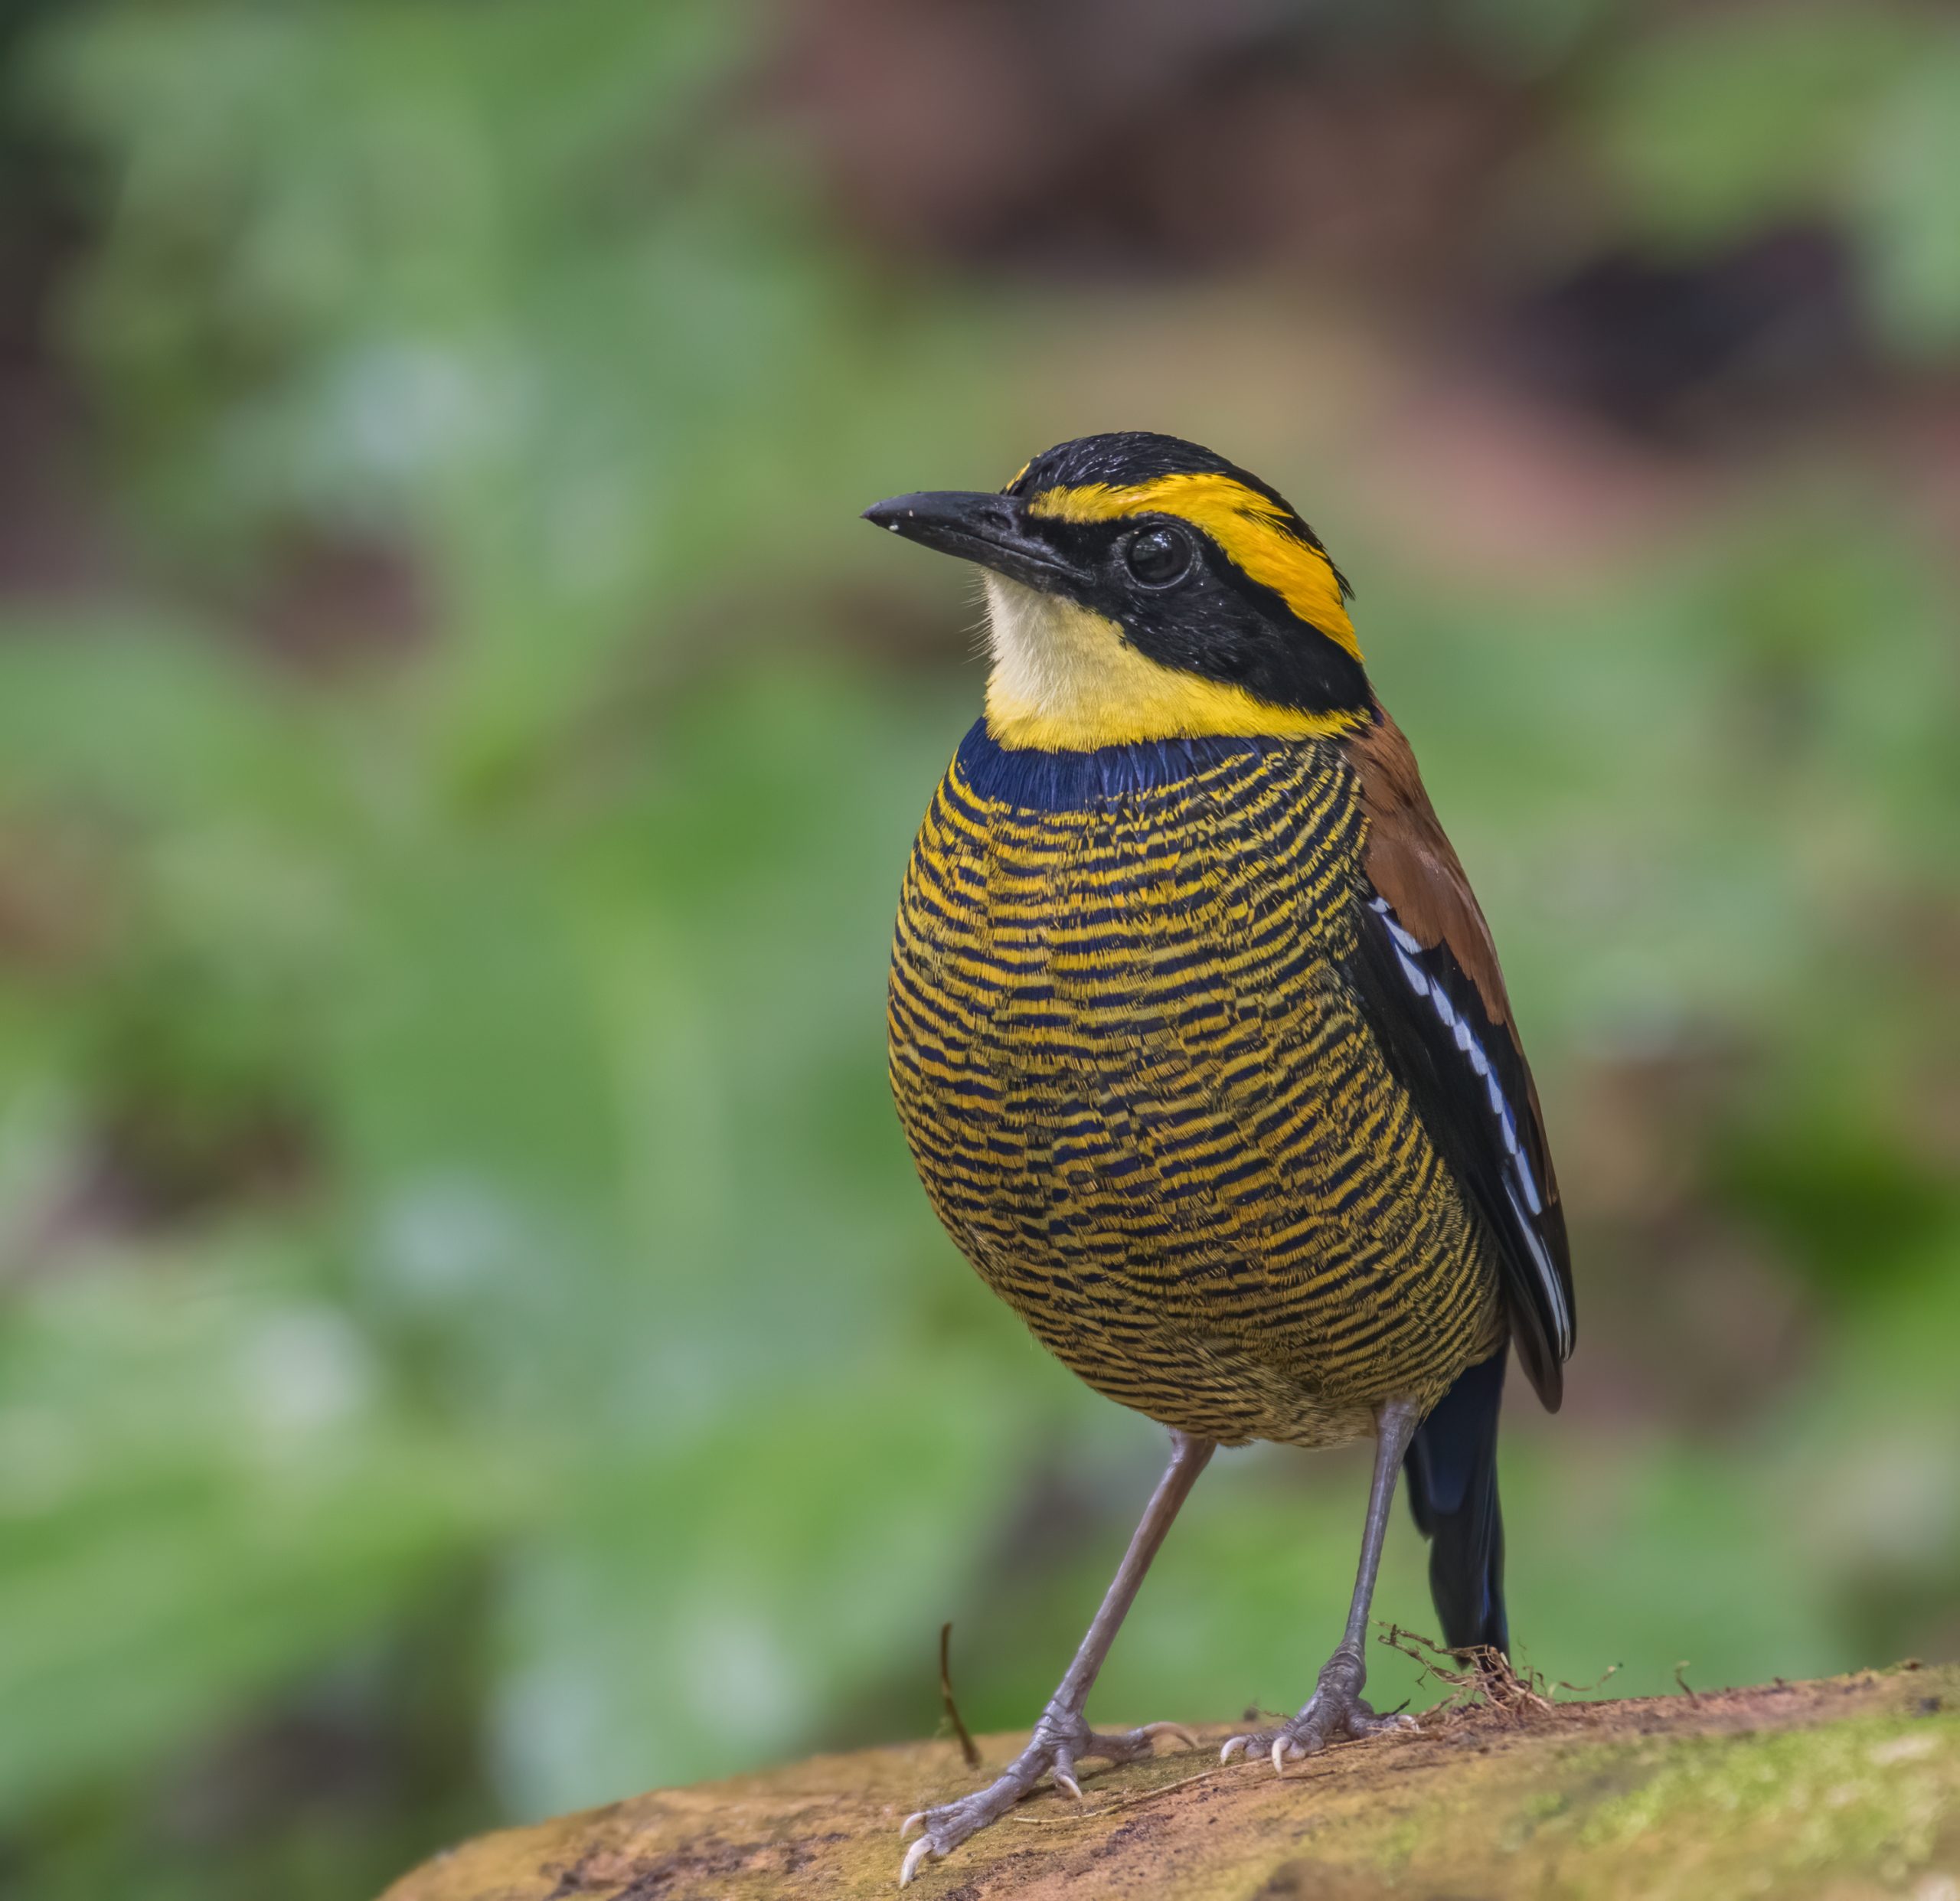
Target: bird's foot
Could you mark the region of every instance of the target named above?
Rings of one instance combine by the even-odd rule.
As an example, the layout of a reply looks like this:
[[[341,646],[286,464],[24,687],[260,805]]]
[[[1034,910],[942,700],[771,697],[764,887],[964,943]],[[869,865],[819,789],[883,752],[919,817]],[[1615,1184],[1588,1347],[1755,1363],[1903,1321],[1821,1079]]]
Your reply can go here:
[[[1276,1773],[1284,1774],[1285,1762],[1317,1752],[1332,1743],[1363,1739],[1388,1732],[1416,1730],[1415,1720],[1403,1714],[1377,1715],[1359,1696],[1364,1672],[1358,1658],[1338,1651],[1320,1674],[1314,1694],[1296,1716],[1275,1729],[1232,1736],[1221,1748],[1220,1761],[1228,1762],[1243,1751],[1248,1760],[1269,1756]]]
[[[1189,1730],[1176,1723],[1155,1723],[1113,1736],[1094,1732],[1080,1714],[1050,1708],[1038,1722],[1029,1744],[991,1785],[952,1802],[910,1815],[901,1828],[901,1840],[917,1824],[923,1831],[905,1855],[899,1886],[908,1885],[926,1862],[948,1855],[959,1844],[1006,1814],[1034,1789],[1044,1774],[1051,1775],[1055,1785],[1080,1801],[1083,1794],[1074,1774],[1077,1762],[1095,1757],[1119,1764],[1149,1757],[1159,1735],[1174,1736],[1194,1749],[1197,1741]]]

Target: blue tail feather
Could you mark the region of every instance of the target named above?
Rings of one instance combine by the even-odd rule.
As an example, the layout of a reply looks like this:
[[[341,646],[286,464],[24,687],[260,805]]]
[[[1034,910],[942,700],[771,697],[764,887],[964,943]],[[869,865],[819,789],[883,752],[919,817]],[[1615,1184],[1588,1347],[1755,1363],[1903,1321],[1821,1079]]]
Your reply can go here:
[[[1410,1503],[1417,1527],[1431,1543],[1429,1573],[1432,1594],[1446,1646],[1456,1649],[1483,1645],[1508,1654],[1508,1623],[1503,1592],[1504,1540],[1496,1468],[1497,1430],[1508,1348],[1462,1373],[1416,1432],[1403,1462]]]

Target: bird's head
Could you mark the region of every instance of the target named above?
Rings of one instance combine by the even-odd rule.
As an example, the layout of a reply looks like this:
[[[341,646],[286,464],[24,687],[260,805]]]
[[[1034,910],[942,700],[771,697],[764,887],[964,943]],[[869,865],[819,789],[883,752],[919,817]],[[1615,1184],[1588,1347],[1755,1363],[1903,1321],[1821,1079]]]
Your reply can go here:
[[[1310,528],[1274,489],[1208,450],[1172,436],[1129,432],[1085,437],[1046,450],[997,493],[936,491],[899,496],[865,511],[865,518],[915,541],[976,563],[985,571],[992,666],[987,695],[988,728],[1003,745],[1047,750],[1085,750],[1144,740],[1220,734],[1304,738],[1349,731],[1370,717],[1374,702],[1347,609],[1351,589]]]

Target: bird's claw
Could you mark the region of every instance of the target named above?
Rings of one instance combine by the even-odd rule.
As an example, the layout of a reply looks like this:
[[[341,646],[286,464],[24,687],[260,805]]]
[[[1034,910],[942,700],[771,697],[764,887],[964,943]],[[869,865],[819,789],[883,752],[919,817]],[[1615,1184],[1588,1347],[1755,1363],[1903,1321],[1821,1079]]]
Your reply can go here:
[[[1413,1718],[1403,1714],[1377,1715],[1358,1695],[1358,1681],[1351,1684],[1329,1667],[1310,1700],[1295,1716],[1272,1730],[1233,1736],[1220,1748],[1220,1763],[1228,1762],[1243,1752],[1249,1761],[1258,1754],[1269,1756],[1276,1775],[1284,1775],[1287,1762],[1319,1752],[1331,1743],[1360,1740],[1387,1733],[1413,1730],[1418,1726]]]
[[[908,1816],[900,1828],[902,1841],[916,1825],[923,1831],[906,1853],[898,1880],[901,1888],[910,1884],[929,1860],[942,1858],[965,1840],[1004,1814],[1033,1791],[1044,1775],[1078,1802],[1086,1798],[1075,1772],[1077,1759],[1094,1757],[1121,1764],[1150,1756],[1158,1736],[1171,1736],[1194,1747],[1197,1739],[1188,1729],[1173,1723],[1155,1723],[1119,1734],[1093,1732],[1082,1717],[1049,1714],[1037,1726],[1029,1745],[991,1785],[949,1803]]]

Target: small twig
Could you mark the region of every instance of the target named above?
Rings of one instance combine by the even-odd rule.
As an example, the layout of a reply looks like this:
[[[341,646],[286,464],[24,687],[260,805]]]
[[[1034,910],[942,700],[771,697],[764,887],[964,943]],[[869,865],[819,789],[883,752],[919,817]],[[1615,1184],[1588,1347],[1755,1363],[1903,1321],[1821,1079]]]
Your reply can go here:
[[[1530,1669],[1521,1676],[1503,1653],[1488,1645],[1449,1648],[1419,1635],[1390,1623],[1377,1640],[1419,1664],[1426,1675],[1450,1689],[1445,1707],[1462,1708],[1479,1697],[1491,1710],[1517,1720],[1553,1710],[1544,1678]]]
[[[1599,1678],[1588,1684],[1577,1684],[1566,1680],[1560,1680],[1555,1687],[1581,1695],[1586,1695],[1600,1688],[1623,1667],[1618,1662],[1609,1666]]]
[[[982,1755],[961,1716],[956,1702],[950,1674],[950,1638],[952,1625],[949,1621],[942,1625],[939,1637],[939,1684],[943,1709],[959,1744],[965,1765],[970,1769],[978,1769],[982,1765]]]
[[[1168,1783],[1118,1797],[1095,1807],[1065,1805],[1065,1813],[1053,1815],[1034,1814],[1018,1808],[1004,1819],[1032,1826],[1063,1826],[1102,1816],[1154,1801],[1187,1787],[1229,1775],[1240,1765],[1214,1763],[1206,1769]],[[1354,1739],[1328,1744],[1315,1758],[1330,1757],[1371,1746],[1367,1739]],[[1262,1712],[1262,1715],[1272,1716],[1277,1713]]]
[[[1687,1683],[1684,1673],[1688,1666],[1688,1660],[1682,1660],[1675,1665],[1673,1674],[1677,1685],[1692,1705],[1699,1702],[1699,1697]]]
[[[1152,1801],[1181,1788],[1224,1774],[1228,1765],[1215,1764],[1201,1772],[1158,1787],[1124,1795],[1093,1807],[1065,1805],[1065,1813],[1056,1815],[1040,1815],[1017,1808],[1006,1819],[1021,1824],[1038,1826],[1063,1826],[1095,1818]]]

